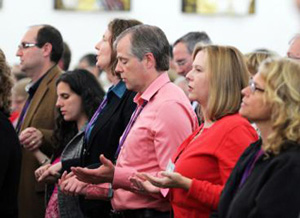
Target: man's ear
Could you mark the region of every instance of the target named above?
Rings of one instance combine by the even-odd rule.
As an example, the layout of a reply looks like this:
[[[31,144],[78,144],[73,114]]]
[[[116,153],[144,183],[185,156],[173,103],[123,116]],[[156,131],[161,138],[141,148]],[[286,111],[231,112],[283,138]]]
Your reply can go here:
[[[144,59],[146,68],[149,68],[147,69],[155,67],[156,62],[153,54],[149,52],[150,53],[146,53],[144,56]]]
[[[52,48],[52,44],[48,43],[45,43],[43,47],[43,53],[44,57],[50,57],[51,56]]]

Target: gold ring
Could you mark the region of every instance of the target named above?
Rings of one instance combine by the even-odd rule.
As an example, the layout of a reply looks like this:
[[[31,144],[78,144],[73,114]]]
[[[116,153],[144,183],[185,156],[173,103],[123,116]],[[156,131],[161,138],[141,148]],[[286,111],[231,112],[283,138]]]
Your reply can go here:
[[[36,143],[35,142],[33,139],[31,143],[32,145]]]

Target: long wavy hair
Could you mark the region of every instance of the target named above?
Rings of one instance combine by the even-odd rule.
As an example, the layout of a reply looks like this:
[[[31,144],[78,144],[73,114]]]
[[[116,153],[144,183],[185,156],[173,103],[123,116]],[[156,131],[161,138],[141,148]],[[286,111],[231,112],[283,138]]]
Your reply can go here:
[[[103,99],[105,93],[97,80],[89,71],[82,69],[77,69],[73,71],[68,71],[64,73],[60,76],[56,82],[56,87],[59,83],[63,82],[69,85],[71,90],[81,97],[82,101],[82,110],[87,116],[89,120],[90,120],[94,113],[97,109],[100,103]],[[57,151],[54,153],[59,154],[62,150],[72,138],[76,135],[78,131],[76,121],[65,121],[62,115],[58,109],[58,115],[56,119],[56,126],[54,132],[54,138],[55,146]]]
[[[265,82],[265,87],[264,98],[265,102],[271,105],[271,118],[272,132],[268,137],[266,141],[263,145],[263,149],[269,153],[277,155],[285,148],[285,142],[290,141],[299,144],[300,142],[300,72],[300,64],[290,59],[284,58],[279,59],[268,59],[260,65],[259,71]]]
[[[8,65],[6,61],[6,58],[2,50],[0,48],[0,111],[2,112],[8,117],[10,116],[11,104],[11,90],[13,86],[13,80],[12,80],[10,67]]]

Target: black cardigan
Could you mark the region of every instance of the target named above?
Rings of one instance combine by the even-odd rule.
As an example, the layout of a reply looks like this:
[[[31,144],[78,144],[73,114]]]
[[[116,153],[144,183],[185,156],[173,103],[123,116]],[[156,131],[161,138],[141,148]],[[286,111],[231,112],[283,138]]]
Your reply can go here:
[[[110,92],[111,96],[108,96],[108,102],[106,106],[97,119],[95,125],[90,134],[89,138],[88,143],[84,143],[84,150],[82,157],[82,166],[87,167],[91,167],[91,165],[99,165],[99,155],[102,154],[107,158],[114,162],[115,160],[115,155],[117,148],[119,144],[119,140],[125,129],[129,121],[132,114],[136,107],[136,105],[133,101],[134,96],[135,98],[136,93],[128,90],[127,89],[121,99],[116,96],[113,92]],[[80,198],[80,205],[84,213],[88,217],[100,217],[102,218],[109,217],[109,214],[112,208],[109,201],[93,200],[87,200],[83,198]]]
[[[18,189],[20,177],[21,161],[21,146],[17,135],[12,125],[6,116],[0,111],[0,173],[0,217],[8,217],[13,218],[18,217],[18,208],[17,203]]]
[[[252,172],[242,187],[238,188],[241,179],[244,171],[248,163],[249,163],[261,146],[261,141],[259,140],[248,147],[237,163],[223,190],[219,204],[218,212],[210,217],[229,218],[298,218],[300,209],[300,145],[292,142],[285,142],[285,149],[277,156],[261,156],[256,163]]]

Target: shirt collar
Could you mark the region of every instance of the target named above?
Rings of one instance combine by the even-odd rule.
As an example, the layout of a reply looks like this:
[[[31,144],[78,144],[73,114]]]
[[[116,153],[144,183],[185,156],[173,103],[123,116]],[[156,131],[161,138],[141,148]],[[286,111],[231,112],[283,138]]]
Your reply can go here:
[[[142,94],[139,93],[135,96],[134,101],[136,103],[139,105],[142,105],[144,101],[145,101],[149,102],[150,100],[157,92],[159,90],[166,84],[171,81],[170,80],[169,77],[167,73],[163,73],[157,77],[149,86]]]
[[[56,65],[55,65],[49,69],[44,75],[35,82],[33,83],[28,84],[25,89],[26,89],[26,90],[30,96],[33,96],[38,88],[40,84],[42,81],[46,76]]]
[[[126,86],[124,82],[121,80],[118,82],[119,83],[109,88],[108,93],[108,94],[112,92],[117,96],[117,97],[122,98],[126,90]]]

